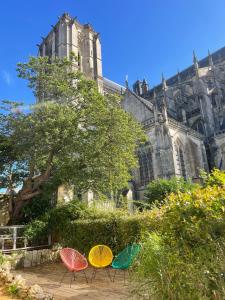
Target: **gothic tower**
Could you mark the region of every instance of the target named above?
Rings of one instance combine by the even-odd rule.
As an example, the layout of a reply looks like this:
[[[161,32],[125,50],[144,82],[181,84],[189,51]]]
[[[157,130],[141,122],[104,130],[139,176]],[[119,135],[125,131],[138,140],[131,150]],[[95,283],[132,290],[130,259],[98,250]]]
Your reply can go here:
[[[59,19],[57,23],[52,29],[49,34],[45,37],[40,45],[38,45],[39,49],[39,56],[60,57],[69,57],[72,51],[77,58],[75,65],[75,67],[83,73],[87,78],[95,80],[97,82],[100,92],[104,91],[103,90],[102,63],[101,46],[100,38],[98,33],[94,31],[90,24],[83,25],[79,23],[77,19],[71,17],[65,12]]]

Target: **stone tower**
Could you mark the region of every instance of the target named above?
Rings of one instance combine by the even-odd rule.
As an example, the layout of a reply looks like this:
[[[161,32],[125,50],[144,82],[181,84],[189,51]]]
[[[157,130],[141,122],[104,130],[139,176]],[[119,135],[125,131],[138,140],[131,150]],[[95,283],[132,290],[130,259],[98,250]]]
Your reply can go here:
[[[83,73],[87,78],[95,80],[97,82],[100,92],[103,92],[102,62],[101,48],[101,44],[100,39],[98,33],[94,31],[90,24],[83,25],[79,23],[77,19],[71,17],[65,12],[59,19],[59,20],[55,26],[52,26],[52,29],[46,37],[45,37],[40,45],[38,45],[39,49],[39,56],[60,57],[69,57],[71,53],[74,53],[77,58],[75,65],[75,67]]]

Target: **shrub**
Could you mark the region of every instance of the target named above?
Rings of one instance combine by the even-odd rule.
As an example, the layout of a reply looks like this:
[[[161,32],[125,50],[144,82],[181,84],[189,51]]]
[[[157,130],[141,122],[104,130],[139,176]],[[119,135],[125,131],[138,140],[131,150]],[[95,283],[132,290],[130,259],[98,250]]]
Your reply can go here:
[[[5,262],[5,258],[3,254],[1,252],[0,254],[0,266]]]
[[[172,194],[168,197],[164,205],[160,208],[154,210],[155,218],[157,215],[159,221],[154,223],[155,227],[155,232],[147,235],[143,242],[143,249],[139,259],[139,263],[135,269],[134,282],[138,283],[135,287],[137,293],[152,299],[191,299],[225,299],[225,293],[224,267],[225,263],[225,190],[219,186],[207,186],[209,187],[196,189],[191,192]]]
[[[42,187],[42,191],[43,191],[40,195],[36,196],[26,203],[22,209],[22,214],[21,223],[26,224],[38,218],[39,218],[50,210],[53,206],[53,198],[59,184],[60,183],[56,182],[51,181],[47,183],[45,183]]]
[[[26,226],[25,234],[29,239],[36,240],[40,238],[41,236],[45,236],[50,233],[54,233],[55,235],[62,230],[67,225],[65,224],[78,219],[89,218],[94,217],[95,211],[90,209],[82,202],[74,200],[66,204],[59,206],[47,211],[44,215],[34,220]]]
[[[34,240],[40,239],[41,236],[46,236],[51,233],[54,241],[66,246],[75,248],[87,254],[93,245],[98,244],[108,244],[113,250],[116,253],[129,244],[140,240],[142,232],[151,229],[151,221],[150,214],[148,213],[129,215],[122,210],[111,211],[109,212],[92,208],[88,208],[85,204],[77,201],[74,201],[70,203],[51,210],[40,219],[35,220],[27,226],[25,233],[28,238]]]
[[[7,290],[11,296],[17,296],[18,295],[20,290],[18,286],[16,285],[18,284],[11,284],[8,288]]]
[[[90,250],[94,245],[99,244],[105,244],[111,247],[114,253],[117,253],[127,246],[129,244],[140,241],[142,233],[147,230],[151,230],[151,223],[147,215],[122,216],[114,214],[108,214],[108,216],[104,218],[80,220],[75,221],[68,223],[64,229],[59,236],[59,242],[66,246],[72,247],[77,249],[83,253],[88,254]]]
[[[203,185],[206,186],[212,186],[217,185],[215,186],[225,187],[225,172],[219,170],[215,168],[211,173],[208,173],[204,171],[201,171],[200,175],[203,181]]]
[[[146,189],[145,195],[147,203],[152,204],[160,205],[164,203],[166,196],[172,193],[183,192],[189,191],[193,189],[199,185],[197,185],[193,183],[189,180],[186,181],[183,177],[179,178],[177,177],[173,177],[170,179],[158,179],[151,182],[149,184]]]

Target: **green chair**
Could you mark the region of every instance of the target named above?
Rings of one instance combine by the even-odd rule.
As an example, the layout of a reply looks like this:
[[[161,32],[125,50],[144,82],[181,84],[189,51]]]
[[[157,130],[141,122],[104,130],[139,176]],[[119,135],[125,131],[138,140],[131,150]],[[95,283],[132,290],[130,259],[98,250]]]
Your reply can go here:
[[[132,264],[135,258],[138,254],[140,252],[141,246],[138,244],[131,244],[133,245],[129,245],[118,254],[115,258],[112,263],[112,268],[116,269],[115,270],[113,281],[115,280],[115,276],[118,269],[123,270],[124,272],[124,282],[125,280],[125,270],[129,268]]]

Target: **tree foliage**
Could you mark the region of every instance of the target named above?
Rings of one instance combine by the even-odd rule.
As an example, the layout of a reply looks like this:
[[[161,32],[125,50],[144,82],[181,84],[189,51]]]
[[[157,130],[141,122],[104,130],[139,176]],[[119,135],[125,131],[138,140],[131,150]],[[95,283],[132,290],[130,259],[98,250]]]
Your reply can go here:
[[[21,203],[15,207],[14,215],[16,219],[25,202],[43,193],[43,186],[51,180],[57,185],[66,183],[75,185],[78,192],[83,192],[89,189],[102,192],[112,191],[114,192],[126,186],[130,176],[130,169],[136,166],[135,152],[137,145],[145,139],[142,129],[120,106],[120,99],[113,95],[103,95],[99,93],[95,82],[84,78],[82,74],[73,69],[73,55],[70,60],[64,59],[56,59],[52,61],[45,57],[32,58],[25,64],[18,64],[19,77],[27,80],[39,102],[28,112],[19,111],[11,106],[7,113],[8,104],[3,102],[0,116],[4,121],[1,127],[0,136],[5,140],[5,147],[11,147],[14,158],[12,155],[12,164],[15,168],[20,161],[24,169],[23,186],[17,197],[15,204]],[[4,173],[5,165],[1,163],[1,167]],[[5,150],[6,161],[9,157]]]
[[[151,182],[149,184],[146,189],[145,195],[146,199],[146,200],[149,204],[153,204],[160,205],[164,203],[166,196],[167,196],[172,193],[183,192],[190,191],[194,189],[197,185],[193,183],[189,180],[186,180],[182,177],[173,177],[169,179],[158,179]]]

